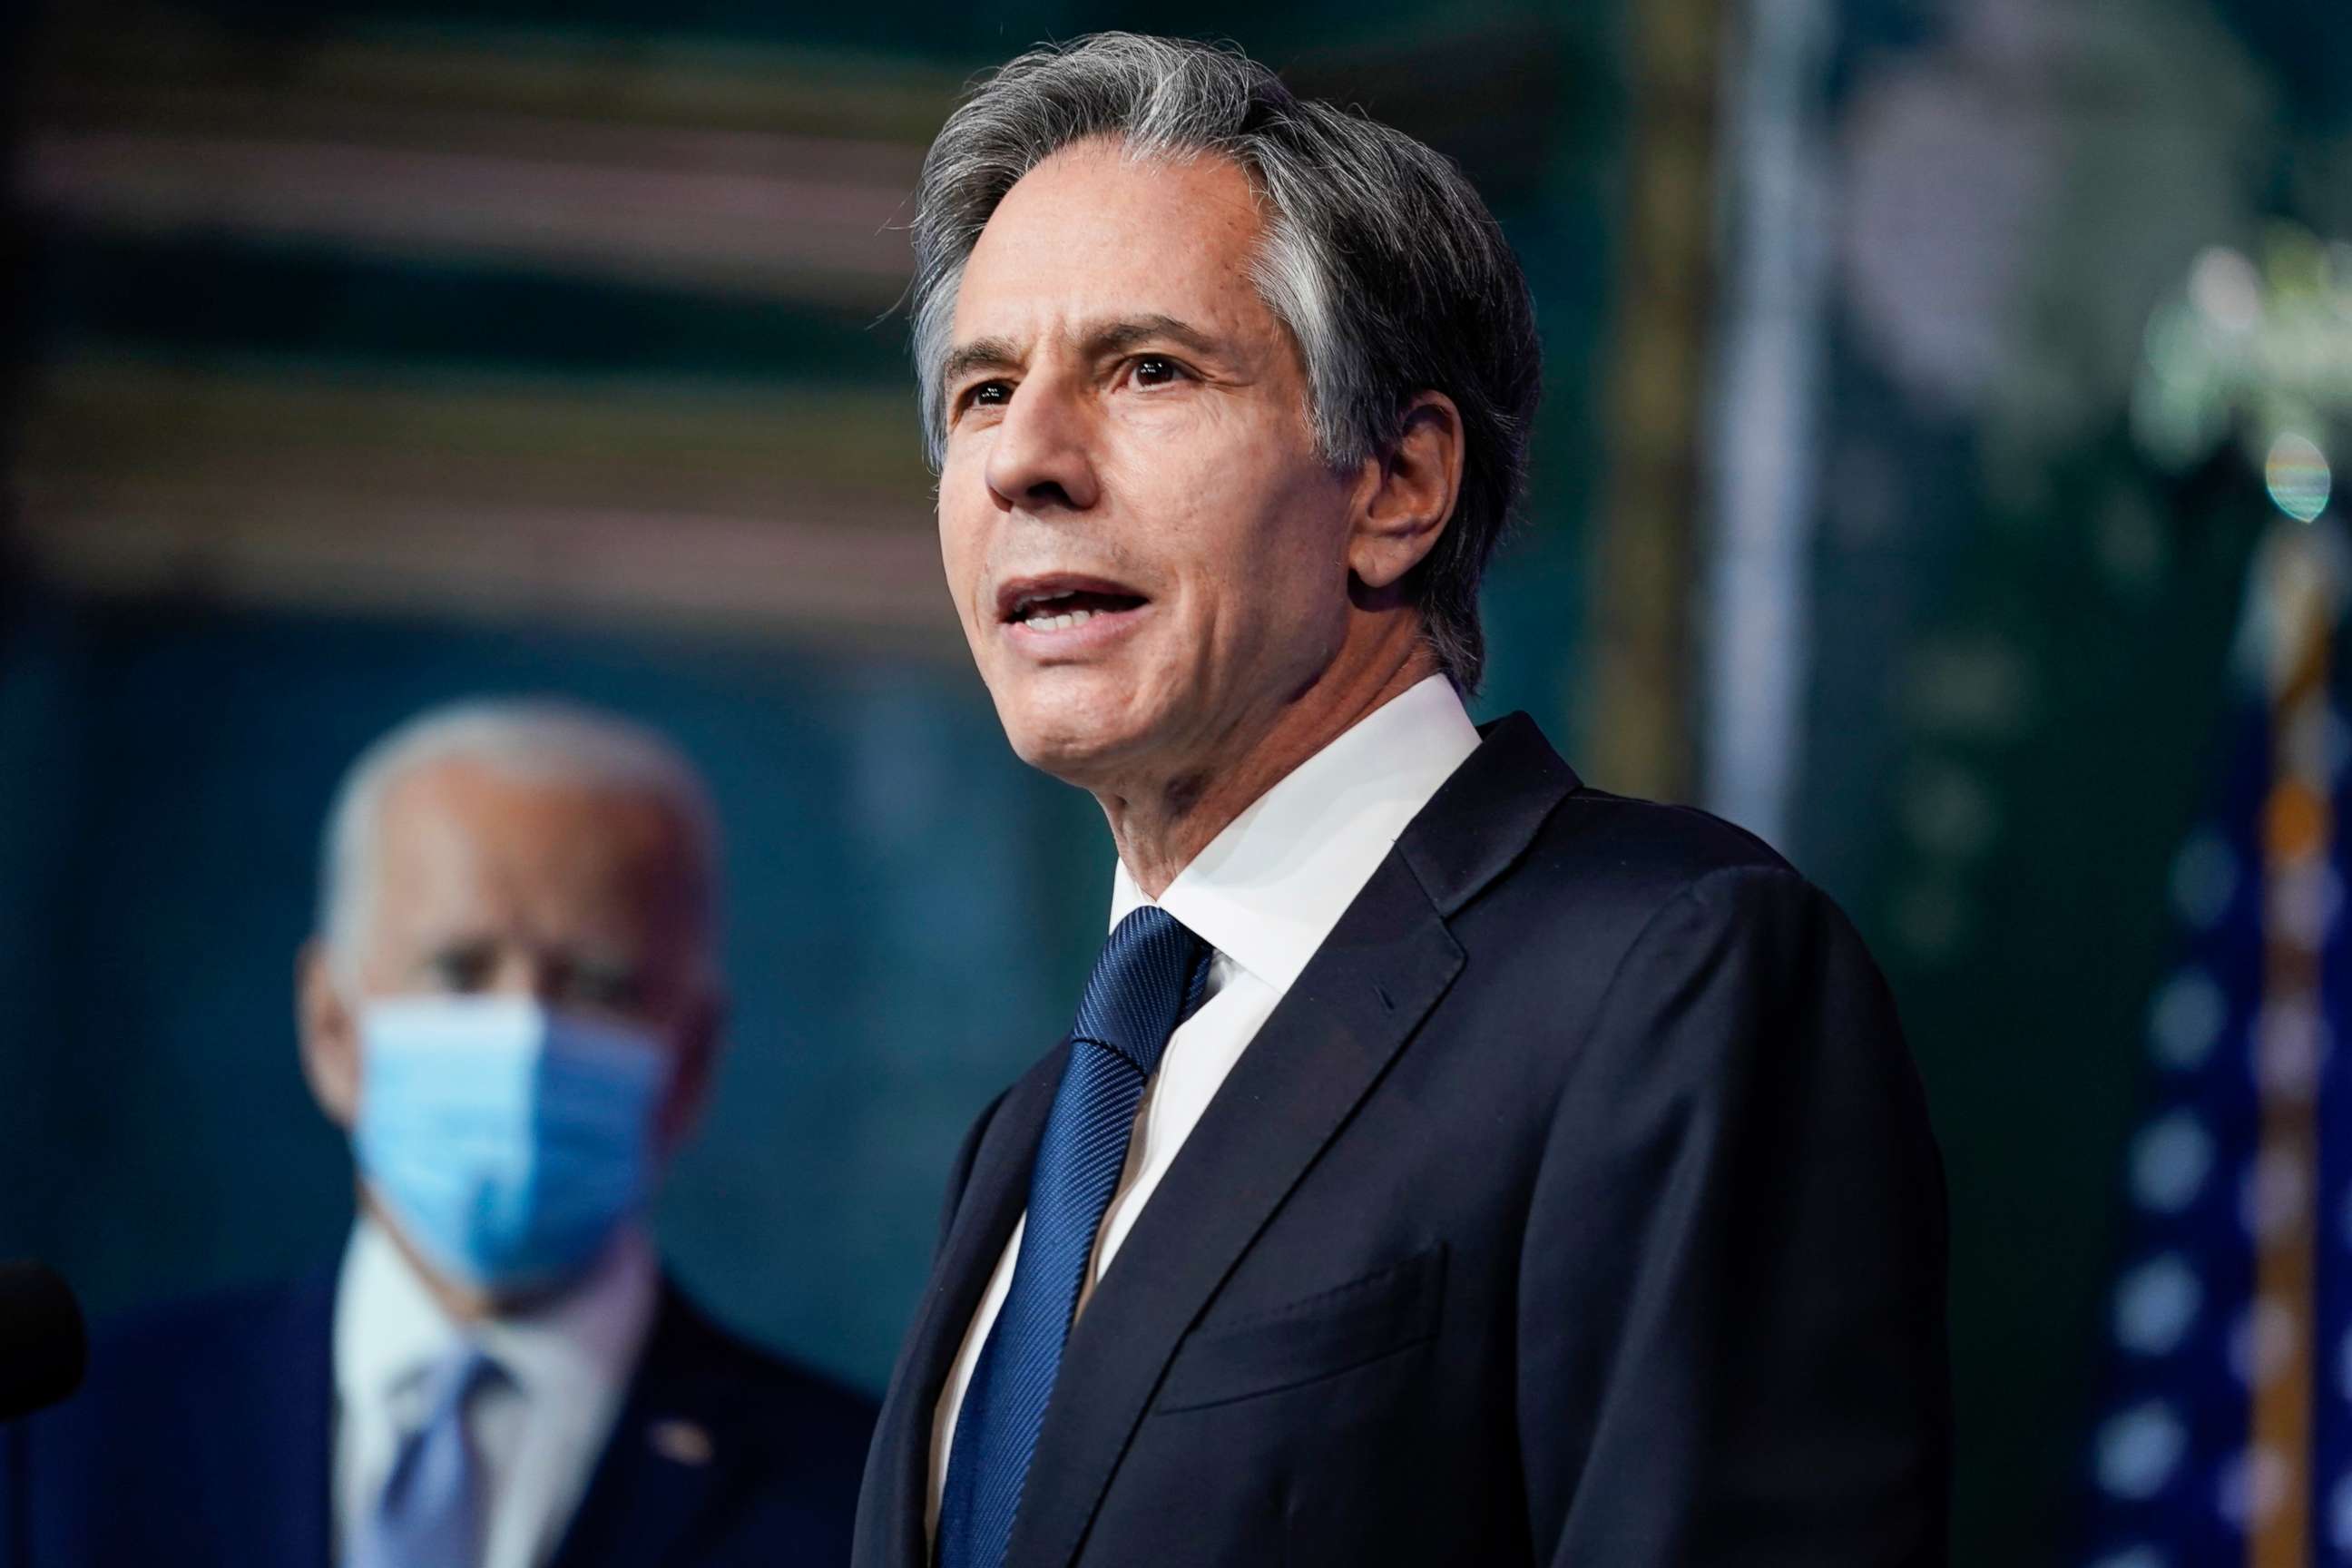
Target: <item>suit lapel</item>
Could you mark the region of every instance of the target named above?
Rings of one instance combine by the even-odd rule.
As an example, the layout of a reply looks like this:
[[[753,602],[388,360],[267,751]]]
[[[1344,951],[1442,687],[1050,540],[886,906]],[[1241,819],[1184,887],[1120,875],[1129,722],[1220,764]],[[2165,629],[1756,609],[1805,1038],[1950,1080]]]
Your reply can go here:
[[[1179,1342],[1255,1237],[1459,972],[1465,959],[1407,866],[1391,855],[1253,1041],[1186,1142],[1069,1337],[1005,1559],[1013,1564],[1060,1565],[1073,1560],[1110,1478]]]
[[[1481,745],[1416,817],[1233,1068],[1122,1247],[1066,1344],[1005,1558],[1026,1568],[1060,1568],[1075,1560],[1111,1478],[1179,1343],[1274,1214],[1454,982],[1465,960],[1444,922],[1522,854],[1543,820],[1580,784],[1523,713],[1487,727]],[[1030,1129],[1023,1146],[1033,1154],[1038,1130]]]
[[[886,1506],[876,1523],[881,1532],[879,1556],[871,1556],[861,1547],[860,1562],[894,1568],[920,1568],[930,1558],[925,1522],[935,1408],[986,1285],[1024,1207],[1036,1150],[1067,1056],[1066,1043],[1047,1055],[1008,1092],[987,1128],[891,1384],[873,1453],[879,1472],[868,1484],[887,1487]]]
[[[746,1429],[739,1395],[708,1351],[708,1331],[666,1280],[656,1320],[639,1368],[582,1501],[551,1562],[551,1568],[581,1568],[672,1561],[679,1544],[711,1508],[724,1500],[759,1434]]]

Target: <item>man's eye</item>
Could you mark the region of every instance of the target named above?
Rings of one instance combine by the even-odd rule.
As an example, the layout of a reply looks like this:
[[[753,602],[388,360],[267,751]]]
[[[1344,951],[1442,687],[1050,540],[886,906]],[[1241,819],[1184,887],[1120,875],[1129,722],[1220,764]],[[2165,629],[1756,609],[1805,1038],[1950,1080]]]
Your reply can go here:
[[[982,407],[1001,407],[1009,402],[1012,393],[1011,384],[1000,380],[992,380],[979,384],[966,390],[960,400],[960,408]]]
[[[447,993],[467,994],[479,991],[488,986],[496,968],[496,953],[486,946],[470,945],[440,950],[427,959],[426,973],[434,987]]]
[[[645,991],[636,971],[628,966],[583,963],[576,967],[570,977],[571,1001],[593,1010],[626,1013],[640,1005]]]
[[[1181,378],[1182,371],[1176,362],[1165,356],[1147,355],[1135,360],[1132,369],[1133,379],[1139,385],[1159,385],[1171,384]]]

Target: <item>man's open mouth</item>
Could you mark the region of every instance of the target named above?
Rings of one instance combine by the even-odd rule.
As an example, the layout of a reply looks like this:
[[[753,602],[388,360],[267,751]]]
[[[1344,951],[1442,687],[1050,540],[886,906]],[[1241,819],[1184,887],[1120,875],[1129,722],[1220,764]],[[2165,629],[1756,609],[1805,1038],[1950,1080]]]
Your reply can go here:
[[[1087,624],[1097,617],[1134,610],[1147,602],[1145,597],[1111,584],[1038,581],[1009,585],[1000,596],[1000,612],[1006,622],[1039,634],[1072,630]]]

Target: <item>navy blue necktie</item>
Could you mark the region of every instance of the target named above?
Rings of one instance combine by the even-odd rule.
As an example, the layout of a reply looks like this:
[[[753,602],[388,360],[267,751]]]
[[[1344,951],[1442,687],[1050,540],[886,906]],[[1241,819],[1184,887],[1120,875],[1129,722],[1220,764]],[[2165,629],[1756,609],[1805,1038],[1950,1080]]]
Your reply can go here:
[[[1000,1568],[1099,1226],[1124,1166],[1135,1116],[1171,1032],[1201,995],[1209,952],[1194,935],[1156,906],[1135,910],[1114,929],[1090,974],[1070,1038],[1070,1055],[1039,1143],[1023,1234],[1008,1293],[974,1367],[955,1426],[936,1538],[937,1568]]]

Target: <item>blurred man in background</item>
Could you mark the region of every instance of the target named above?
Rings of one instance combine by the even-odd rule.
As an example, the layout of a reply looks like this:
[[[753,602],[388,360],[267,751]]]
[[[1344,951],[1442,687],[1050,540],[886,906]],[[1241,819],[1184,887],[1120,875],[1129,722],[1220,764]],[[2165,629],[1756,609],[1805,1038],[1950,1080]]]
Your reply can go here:
[[[929,151],[917,197],[915,338],[950,592],[1013,750],[1098,800],[1118,852],[1108,935],[1066,1038],[980,1117],[958,1158],[932,1282],[893,1378],[860,1507],[860,1568],[1433,1563],[1853,1568],[1942,1560],[1948,1452],[1942,1179],[1921,1096],[1885,984],[1843,916],[1759,841],[1708,816],[1588,790],[1523,714],[1476,730],[1462,701],[1481,673],[1478,582],[1518,489],[1540,354],[1521,268],[1475,192],[1431,150],[1357,113],[1297,99],[1262,66],[1208,46],[1110,33],[1022,56],[959,107]]]
[[[299,1284],[158,1312],[97,1346],[84,1393],[0,1441],[0,1551],[21,1568],[142,1568],[163,1563],[242,1568],[593,1568],[605,1563],[767,1564],[842,1560],[871,1409],[865,1400],[735,1340],[704,1319],[664,1276],[644,1224],[662,1169],[695,1125],[712,1083],[724,1005],[715,951],[718,844],[700,781],[660,739],[613,717],[558,705],[483,702],[428,712],[378,742],[347,775],[329,820],[320,929],[297,965],[302,1068],[320,1106],[352,1138],[359,1215],[338,1267]]]

